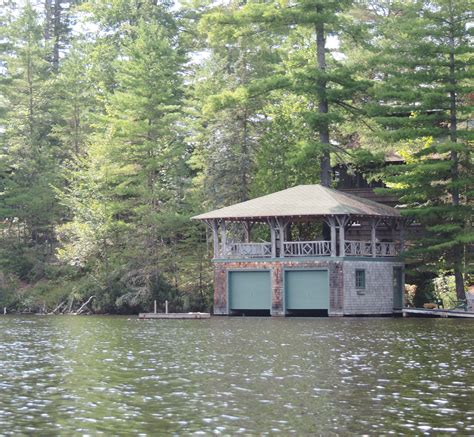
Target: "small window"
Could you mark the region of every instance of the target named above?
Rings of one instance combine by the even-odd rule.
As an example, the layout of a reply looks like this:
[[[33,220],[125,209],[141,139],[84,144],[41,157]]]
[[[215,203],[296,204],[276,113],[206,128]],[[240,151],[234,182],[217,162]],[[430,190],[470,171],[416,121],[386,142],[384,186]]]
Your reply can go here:
[[[365,270],[359,269],[358,268],[355,272],[355,283],[356,289],[365,289],[366,285]]]

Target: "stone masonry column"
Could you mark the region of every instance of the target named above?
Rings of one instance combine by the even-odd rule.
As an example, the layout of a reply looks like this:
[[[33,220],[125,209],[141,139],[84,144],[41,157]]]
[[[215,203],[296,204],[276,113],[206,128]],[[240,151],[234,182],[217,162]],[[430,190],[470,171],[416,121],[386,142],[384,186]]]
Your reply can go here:
[[[330,308],[328,312],[328,316],[344,316],[343,308],[344,290],[343,262],[332,262],[329,267],[330,298]]]
[[[214,315],[228,315],[227,296],[227,269],[222,265],[217,262],[214,266]]]
[[[283,316],[285,315],[283,303],[283,276],[282,266],[274,266],[271,270],[272,284],[272,301],[271,316]]]

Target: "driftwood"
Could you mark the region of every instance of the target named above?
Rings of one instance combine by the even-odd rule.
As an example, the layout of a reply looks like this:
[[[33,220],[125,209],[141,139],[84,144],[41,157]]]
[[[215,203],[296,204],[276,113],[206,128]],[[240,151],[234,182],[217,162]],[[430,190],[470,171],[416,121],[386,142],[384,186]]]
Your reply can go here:
[[[64,312],[68,313],[71,313],[73,304],[74,302],[74,297],[72,297],[69,304],[69,309],[68,307],[67,311]]]
[[[90,296],[88,300],[73,314],[78,315],[79,315],[83,312],[85,308],[95,296]]]
[[[59,311],[62,306],[67,302],[65,301],[61,302],[50,314],[54,314]]]
[[[87,301],[82,304],[77,311],[73,310],[74,301],[74,297],[70,298],[69,303],[67,300],[60,303],[51,311],[47,313],[51,315],[56,314],[67,314],[78,315],[86,313],[93,313],[87,306],[96,296],[90,296]],[[43,308],[43,312],[38,314],[45,314],[45,308]]]

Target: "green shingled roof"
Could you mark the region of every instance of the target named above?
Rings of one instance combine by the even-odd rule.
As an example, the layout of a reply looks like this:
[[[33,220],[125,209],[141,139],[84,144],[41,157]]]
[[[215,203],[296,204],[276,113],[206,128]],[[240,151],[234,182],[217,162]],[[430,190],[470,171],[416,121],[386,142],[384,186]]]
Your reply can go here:
[[[399,217],[400,213],[392,207],[319,185],[300,185],[294,187],[233,205],[196,216],[192,219],[203,220],[215,219],[242,220],[247,219],[262,220],[272,217],[302,217],[344,215],[390,217]]]

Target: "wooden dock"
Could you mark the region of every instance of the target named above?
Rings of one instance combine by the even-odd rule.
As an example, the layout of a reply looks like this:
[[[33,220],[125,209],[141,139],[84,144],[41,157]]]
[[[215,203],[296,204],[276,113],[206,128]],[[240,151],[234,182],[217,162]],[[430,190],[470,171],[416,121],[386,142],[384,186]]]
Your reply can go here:
[[[187,313],[139,313],[139,319],[210,319],[210,313],[192,312]]]
[[[406,308],[402,310],[402,312],[404,317],[414,316],[415,317],[430,317],[453,318],[474,318],[474,312],[460,310],[438,309],[411,308]]]

